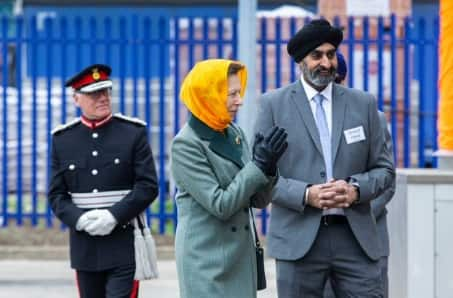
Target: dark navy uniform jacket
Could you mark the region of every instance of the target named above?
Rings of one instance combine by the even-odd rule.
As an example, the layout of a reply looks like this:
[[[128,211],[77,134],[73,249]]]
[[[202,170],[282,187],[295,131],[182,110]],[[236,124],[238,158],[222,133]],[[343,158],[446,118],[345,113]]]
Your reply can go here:
[[[86,126],[79,119],[53,132],[52,149],[52,173],[48,196],[53,212],[63,223],[70,227],[70,255],[72,268],[79,270],[98,271],[129,264],[135,264],[133,227],[129,221],[145,210],[156,197],[158,193],[156,172],[151,150],[147,138],[147,129],[143,122],[120,115],[114,115],[106,124],[94,129]],[[77,231],[75,227],[78,219],[84,212],[97,208],[107,208],[119,223],[110,235],[102,236],[91,236],[84,231]]]

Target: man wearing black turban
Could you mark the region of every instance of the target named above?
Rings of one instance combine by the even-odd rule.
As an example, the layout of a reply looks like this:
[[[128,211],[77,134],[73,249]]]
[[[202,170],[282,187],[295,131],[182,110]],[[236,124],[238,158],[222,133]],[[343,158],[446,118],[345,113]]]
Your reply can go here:
[[[342,40],[342,31],[331,26],[328,21],[320,19],[309,22],[291,38],[287,46],[288,53],[301,69],[300,79],[293,83],[262,95],[255,130],[260,133],[275,125],[282,127],[288,132],[289,149],[278,163],[279,179],[273,190],[272,205],[269,232],[267,236],[269,255],[276,258],[278,296],[283,298],[322,297],[326,279],[331,278],[336,297],[383,297],[383,287],[378,261],[382,254],[374,217],[370,211],[370,203],[393,184],[395,177],[394,165],[384,141],[383,131],[380,126],[376,103],[372,95],[334,83],[337,67],[336,49]]]

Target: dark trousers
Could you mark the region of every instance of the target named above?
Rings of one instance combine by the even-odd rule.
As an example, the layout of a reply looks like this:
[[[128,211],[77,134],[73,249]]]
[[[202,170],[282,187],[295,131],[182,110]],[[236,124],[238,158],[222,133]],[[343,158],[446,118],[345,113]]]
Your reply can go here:
[[[332,279],[332,286],[337,298],[347,298],[351,297],[364,298],[384,298],[384,293],[379,263],[370,259],[364,252],[355,238],[349,225],[346,221],[337,221],[329,225],[321,224],[316,238],[308,253],[302,258],[294,261],[276,260],[277,274],[277,282],[278,298],[323,298],[324,290],[327,279]]]
[[[335,293],[333,291],[330,279],[327,279],[326,286],[325,285],[324,296],[322,297],[327,298],[336,298]]]
[[[98,271],[94,272],[90,271],[83,271],[77,270],[76,272],[78,289],[80,298],[137,298],[139,285],[137,281],[134,280],[135,268],[135,264],[123,266],[103,271]]]
[[[389,297],[388,280],[388,258],[386,255],[385,257],[381,257],[379,260],[379,264],[381,269],[381,275],[383,283],[384,291],[384,297],[387,298]],[[334,292],[333,291],[330,279],[328,279],[326,285],[324,293],[324,298],[337,298]]]

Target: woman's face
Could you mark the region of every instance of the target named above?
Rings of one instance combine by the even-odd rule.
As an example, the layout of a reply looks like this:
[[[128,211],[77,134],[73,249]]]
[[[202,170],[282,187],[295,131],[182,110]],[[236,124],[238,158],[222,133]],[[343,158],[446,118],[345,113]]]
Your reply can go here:
[[[239,108],[242,104],[241,91],[241,84],[239,76],[236,74],[228,77],[228,84],[227,105],[227,109],[232,119],[234,118]]]

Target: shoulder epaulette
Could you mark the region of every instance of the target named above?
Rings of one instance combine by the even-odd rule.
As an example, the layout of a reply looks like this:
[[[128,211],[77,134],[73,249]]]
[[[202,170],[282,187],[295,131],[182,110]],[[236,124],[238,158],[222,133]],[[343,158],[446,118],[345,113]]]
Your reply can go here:
[[[51,134],[56,134],[54,133],[60,132],[69,128],[73,126],[81,121],[80,116],[79,118],[75,118],[75,119],[65,124],[61,124],[54,128],[51,132]]]
[[[144,126],[148,125],[147,124],[146,122],[138,118],[126,116],[120,113],[115,113],[113,116],[116,118],[130,122]]]

